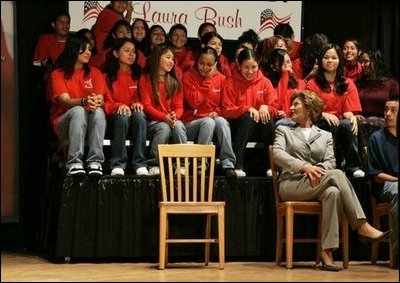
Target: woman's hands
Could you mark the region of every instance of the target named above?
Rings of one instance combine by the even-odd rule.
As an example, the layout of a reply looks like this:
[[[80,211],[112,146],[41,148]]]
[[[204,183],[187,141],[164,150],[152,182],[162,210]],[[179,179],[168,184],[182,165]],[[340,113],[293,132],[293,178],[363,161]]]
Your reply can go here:
[[[318,186],[322,178],[325,174],[325,170],[323,167],[319,166],[315,166],[307,163],[308,164],[303,165],[302,170],[303,174],[310,179],[311,186],[314,187]]]
[[[262,124],[267,124],[271,117],[267,105],[261,105],[258,111],[255,108],[251,107],[249,109],[250,116],[257,124],[260,120]]]
[[[165,122],[171,127],[169,128],[174,128],[176,123],[177,118],[176,117],[176,113],[173,111],[169,113],[164,117],[164,122]]]

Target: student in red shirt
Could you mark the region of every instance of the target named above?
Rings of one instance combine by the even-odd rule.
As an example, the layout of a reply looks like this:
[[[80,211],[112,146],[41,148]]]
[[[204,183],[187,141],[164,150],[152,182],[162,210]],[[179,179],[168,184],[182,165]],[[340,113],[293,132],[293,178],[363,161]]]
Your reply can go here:
[[[108,5],[100,12],[92,29],[95,36],[96,42],[96,46],[100,54],[103,52],[105,39],[116,22],[120,20],[126,20],[129,24],[131,19],[133,8],[131,1],[110,1],[110,4]],[[123,13],[127,10],[126,16],[124,17]]]
[[[33,65],[43,67],[45,72],[43,80],[47,82],[48,77],[57,59],[64,49],[70,29],[70,17],[69,13],[65,12],[56,13],[51,24],[52,28],[54,29],[54,33],[48,34],[44,34],[40,36],[36,45],[33,58]]]
[[[133,148],[131,160],[133,169],[136,175],[148,175],[148,171],[146,165],[146,137],[147,133],[146,118],[143,111],[143,106],[139,99],[138,90],[138,84],[141,73],[141,68],[137,62],[138,54],[132,39],[125,38],[115,39],[112,49],[112,55],[108,59],[103,70],[107,84],[108,90],[105,95],[104,109],[107,116],[110,117],[110,124],[112,131],[111,156],[110,163],[112,171],[110,175],[124,175],[128,160],[125,142],[127,138],[133,142]]]
[[[71,175],[84,174],[84,157],[85,143],[87,143],[88,151],[86,157],[86,164],[90,175],[102,175],[102,163],[104,162],[103,145],[106,124],[104,112],[102,108],[103,104],[103,96],[107,89],[103,76],[99,70],[88,65],[91,55],[91,45],[86,37],[81,36],[71,35],[68,39],[64,50],[57,61],[55,69],[52,73],[50,78],[51,86],[51,95],[53,104],[51,111],[51,120],[55,131],[59,137],[60,141],[68,141],[68,151],[66,164],[67,174]]]
[[[364,177],[365,173],[361,169],[362,163],[358,155],[358,147],[357,142],[358,126],[356,114],[361,111],[361,107],[357,89],[351,79],[346,79],[343,74],[343,66],[344,62],[342,50],[339,46],[332,44],[327,44],[322,51],[321,56],[318,60],[318,69],[316,77],[309,81],[306,88],[318,94],[324,100],[324,109],[322,115],[322,119],[319,123],[319,127],[333,133],[334,145],[337,168],[343,168],[351,177],[358,178]],[[343,156],[345,161],[344,168],[342,165]]]
[[[159,175],[158,158],[158,144],[168,144],[171,139],[171,143],[187,143],[186,129],[184,125],[180,120],[184,112],[183,103],[183,92],[181,84],[181,78],[177,74],[174,67],[174,59],[172,47],[164,44],[154,46],[150,56],[150,63],[148,73],[142,76],[139,83],[140,95],[144,110],[148,119],[148,138],[152,140],[150,150],[149,158],[147,163],[150,167],[149,172],[150,175]]]
[[[277,108],[278,104],[277,99],[276,92],[271,83],[262,73],[258,68],[258,60],[254,50],[244,49],[238,54],[239,72],[228,79],[223,90],[222,107],[223,116],[229,121],[232,131],[233,148],[236,158],[236,172],[238,177],[243,177],[247,175],[243,170],[244,156],[247,143],[254,133],[260,134],[266,148],[273,142],[273,127],[272,119],[277,116]]]
[[[271,80],[272,84],[276,90],[278,99],[278,120],[275,124],[275,128],[279,125],[285,125],[290,124],[293,122],[289,119],[291,111],[290,109],[291,105],[291,98],[294,93],[299,90],[304,90],[306,86],[305,80],[297,79],[295,78],[292,68],[292,63],[289,55],[286,50],[282,49],[275,49],[270,53],[269,63],[267,71],[267,77]]]
[[[221,115],[221,93],[226,80],[225,76],[217,70],[218,54],[212,47],[203,47],[200,51],[196,64],[184,75],[183,82],[185,106],[185,111],[182,119],[186,127],[188,140],[194,141],[199,144],[210,144],[215,132],[217,136],[218,142],[220,149],[219,157],[221,161],[224,172],[227,177],[237,177],[234,170],[236,159],[232,149],[231,134],[229,124]]]
[[[175,64],[180,67],[186,55],[187,51],[186,45],[187,41],[187,30],[185,26],[181,24],[174,24],[170,29],[168,35],[169,41],[174,51]]]
[[[361,49],[360,43],[355,39],[349,39],[344,42],[344,44],[342,50],[343,50],[344,60],[345,61],[344,68],[344,75],[346,78],[350,78],[354,82],[359,78],[362,76],[363,69],[360,62],[358,61],[359,55],[360,55],[362,50]]]
[[[302,46],[302,42],[296,41],[294,40],[295,36],[294,32],[290,24],[278,24],[274,29],[274,36],[278,35],[283,36],[287,44],[288,49],[287,50],[290,56],[291,60],[294,60],[300,57],[301,50]]]

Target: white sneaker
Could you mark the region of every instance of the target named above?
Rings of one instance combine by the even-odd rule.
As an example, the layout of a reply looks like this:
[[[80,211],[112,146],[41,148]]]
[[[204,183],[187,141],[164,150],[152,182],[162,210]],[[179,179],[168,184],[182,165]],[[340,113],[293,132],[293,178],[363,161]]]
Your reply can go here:
[[[360,169],[356,170],[353,174],[353,177],[356,178],[364,178],[365,176],[365,172]]]
[[[88,167],[88,172],[89,170],[88,174],[90,175],[94,175],[101,176],[103,175],[102,170],[102,166],[98,164],[90,164]]]
[[[155,166],[154,167],[150,167],[149,172],[148,172],[150,176],[159,175],[160,173],[159,167]]]
[[[136,175],[139,176],[148,176],[149,174],[149,172],[147,168],[145,167],[138,167],[140,168],[136,169]]]
[[[272,170],[270,169],[269,168],[266,172],[266,176],[268,177],[272,177]]]
[[[87,172],[84,169],[82,164],[75,164],[71,166],[68,170],[67,176],[68,175],[77,175],[75,176],[82,175],[83,175]]]
[[[237,177],[246,177],[246,173],[241,169],[235,169],[235,170]]]
[[[118,175],[123,176],[124,174],[124,169],[120,168],[114,168],[113,170],[112,168],[111,175],[112,176],[116,176]]]

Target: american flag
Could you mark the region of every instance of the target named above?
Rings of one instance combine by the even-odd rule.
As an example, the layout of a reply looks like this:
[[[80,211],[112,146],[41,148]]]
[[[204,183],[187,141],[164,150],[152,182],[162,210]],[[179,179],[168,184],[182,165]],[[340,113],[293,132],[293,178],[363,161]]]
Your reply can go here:
[[[284,24],[289,23],[291,18],[291,14],[282,18],[278,18],[272,10],[268,8],[263,11],[260,15],[260,26],[259,31],[260,33],[265,30],[269,28],[273,29],[279,24]]]
[[[98,1],[84,1],[84,13],[83,22],[85,22],[88,20],[93,18],[96,19],[101,11],[105,8],[98,3]]]

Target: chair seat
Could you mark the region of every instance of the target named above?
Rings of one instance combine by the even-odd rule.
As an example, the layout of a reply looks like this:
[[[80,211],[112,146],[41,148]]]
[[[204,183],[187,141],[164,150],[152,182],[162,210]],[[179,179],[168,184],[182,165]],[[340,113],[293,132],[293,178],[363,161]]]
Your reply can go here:
[[[164,207],[165,207],[166,211],[171,214],[175,213],[180,214],[217,214],[220,208],[225,206],[225,202],[161,202],[163,201],[159,202],[159,208]]]

